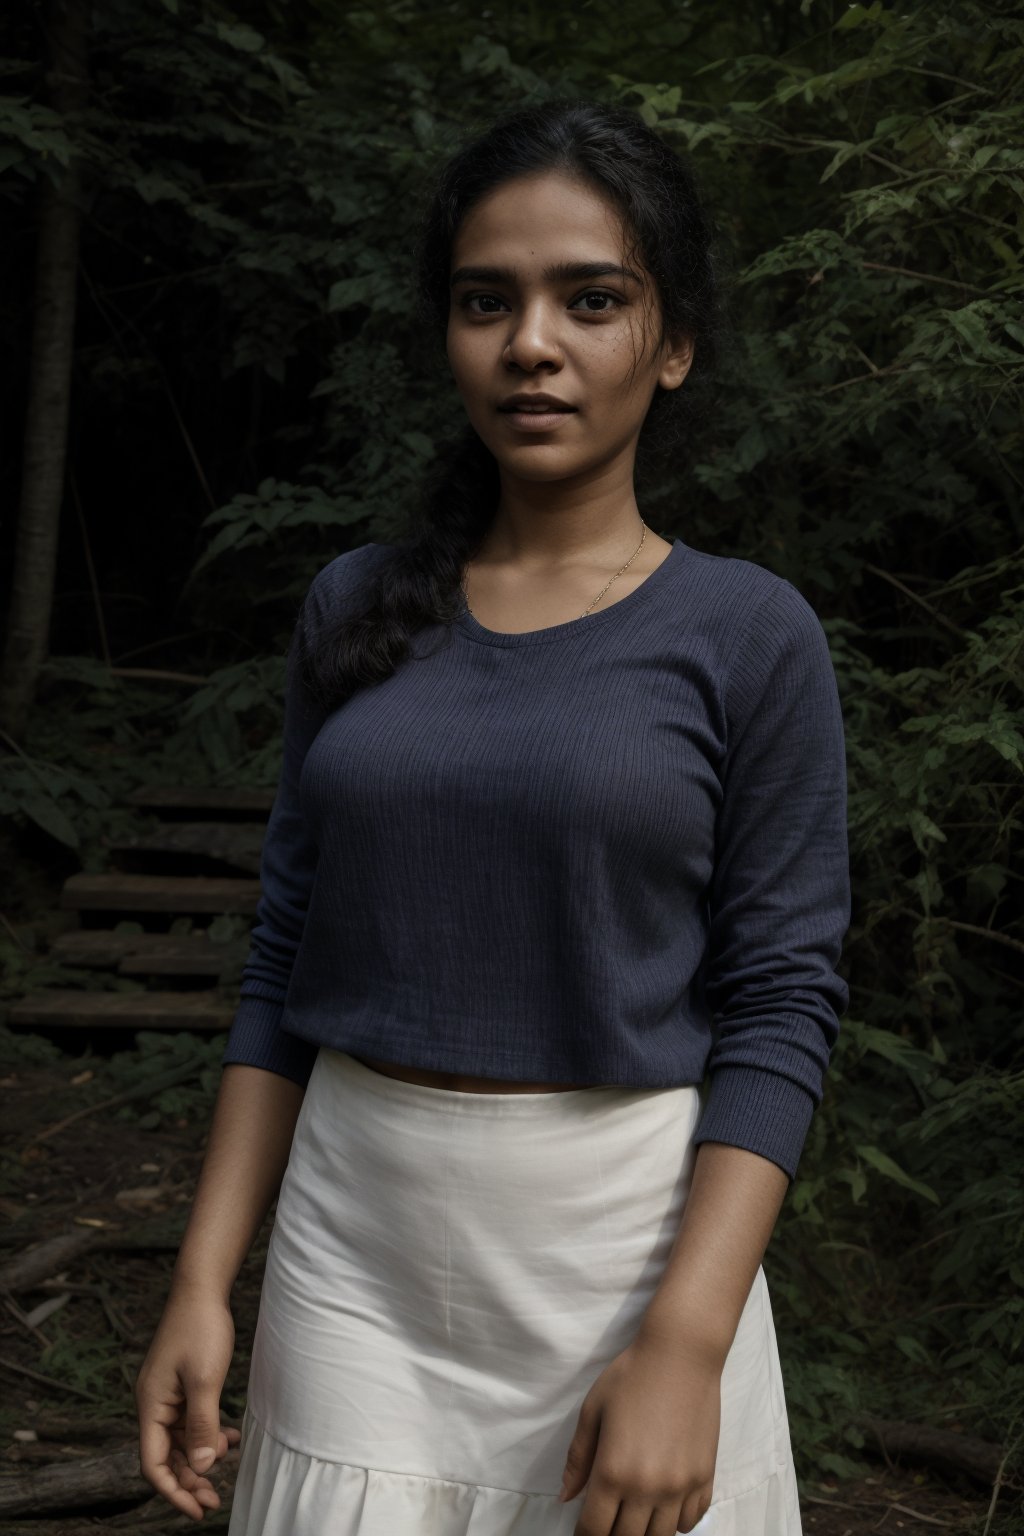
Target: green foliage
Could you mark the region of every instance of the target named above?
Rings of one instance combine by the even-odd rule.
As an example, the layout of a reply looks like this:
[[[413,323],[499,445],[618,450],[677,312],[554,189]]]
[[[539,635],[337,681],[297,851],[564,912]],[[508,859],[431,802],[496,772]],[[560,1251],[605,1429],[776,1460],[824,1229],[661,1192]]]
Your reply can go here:
[[[165,1117],[184,1118],[199,1123],[210,1118],[222,1071],[221,1061],[226,1043],[226,1033],[198,1038],[190,1034],[142,1030],[136,1033],[134,1048],[114,1053],[103,1065],[103,1088],[106,1095],[140,1088],[148,1081],[156,1085],[163,1077],[180,1072],[189,1073],[180,1081],[136,1097],[112,1111],[115,1119],[134,1123],[143,1129],[158,1129]]]
[[[13,171],[27,180],[34,177],[36,165],[51,158],[61,167],[67,166],[71,158],[72,146],[60,115],[26,97],[0,96],[0,175]]]
[[[1008,1476],[1020,1473],[1023,1411],[1021,1122],[1024,1043],[1019,981],[1024,549],[1021,459],[1022,26],[1008,7],[972,0],[911,7],[835,3],[651,6],[424,8],[399,0],[352,11],[329,3],[231,8],[190,0],[144,9],[114,0],[95,17],[93,102],[78,124],[55,122],[22,70],[0,105],[0,193],[16,204],[76,146],[96,180],[82,257],[96,296],[91,331],[77,358],[79,392],[111,420],[143,403],[169,425],[157,474],[195,451],[176,419],[201,415],[210,377],[245,394],[243,466],[210,437],[211,472],[189,515],[202,536],[178,580],[195,616],[221,623],[221,644],[182,668],[206,680],[183,691],[115,677],[89,657],[58,657],[28,743],[0,762],[0,811],[39,826],[98,868],[120,788],[145,777],[274,783],[287,629],[310,575],[337,550],[405,531],[433,445],[460,419],[461,403],[412,299],[409,237],[436,161],[504,106],[565,91],[629,104],[696,163],[721,222],[736,331],[717,411],[685,483],[669,472],[641,487],[646,520],[702,548],[758,561],[794,582],[816,606],[830,642],[847,724],[854,914],[844,959],[852,1000],[800,1170],[766,1261],[777,1312],[798,1465],[845,1475],[859,1464],[865,1413],[957,1425],[1006,1446]],[[91,464],[97,498],[109,493],[113,476]],[[118,282],[98,277],[116,258]]]
[[[51,1341],[40,1350],[39,1369],[78,1392],[88,1392],[93,1399],[104,1403],[108,1401],[120,1407],[124,1397],[125,1387],[119,1362],[123,1359],[124,1342],[114,1335],[83,1338],[76,1333],[74,1322],[66,1313],[58,1312],[47,1320],[47,1332]]]

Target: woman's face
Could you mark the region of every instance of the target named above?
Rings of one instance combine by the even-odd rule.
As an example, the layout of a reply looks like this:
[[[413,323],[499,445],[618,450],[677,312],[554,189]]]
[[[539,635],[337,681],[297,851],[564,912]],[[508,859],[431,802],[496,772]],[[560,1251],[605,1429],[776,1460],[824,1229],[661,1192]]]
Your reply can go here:
[[[544,172],[516,178],[485,195],[465,216],[453,241],[447,356],[471,423],[506,474],[529,480],[560,480],[598,470],[621,457],[632,467],[638,435],[657,384],[669,390],[682,384],[692,360],[692,345],[687,337],[657,345],[661,311],[653,280],[637,262],[628,258],[621,221],[611,204],[590,188],[561,172]],[[539,418],[518,416],[505,408],[512,394],[553,396],[567,409]]]

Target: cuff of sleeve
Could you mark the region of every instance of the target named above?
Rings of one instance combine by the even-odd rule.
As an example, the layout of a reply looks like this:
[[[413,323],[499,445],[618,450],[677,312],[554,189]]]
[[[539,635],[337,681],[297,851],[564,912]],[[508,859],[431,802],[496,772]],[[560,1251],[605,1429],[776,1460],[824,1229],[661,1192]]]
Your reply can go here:
[[[302,1039],[282,1029],[283,1003],[254,996],[243,996],[234,1016],[221,1064],[238,1063],[259,1067],[287,1077],[304,1087],[308,1084],[320,1047],[316,1044]]]
[[[756,1153],[776,1163],[793,1181],[816,1104],[808,1089],[777,1073],[744,1065],[723,1065],[711,1071],[709,1092],[693,1139],[694,1146],[705,1141],[725,1142]]]

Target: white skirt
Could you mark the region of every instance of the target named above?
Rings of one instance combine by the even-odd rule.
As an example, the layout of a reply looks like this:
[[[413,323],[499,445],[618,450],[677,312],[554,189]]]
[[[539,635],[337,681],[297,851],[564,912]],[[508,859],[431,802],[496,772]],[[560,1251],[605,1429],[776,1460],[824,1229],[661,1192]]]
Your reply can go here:
[[[700,1108],[696,1086],[652,1090],[610,1086],[532,1093],[471,1093],[412,1084],[377,1073],[347,1054],[321,1047],[300,1111],[268,1249],[228,1536],[572,1536],[586,1493],[559,1504],[561,1476],[583,1398],[598,1375],[631,1341],[667,1263],[689,1190],[696,1150],[691,1144]],[[712,1503],[692,1536],[802,1536],[780,1362],[766,1281],[759,1267],[724,1367],[721,1384],[721,1425]]]

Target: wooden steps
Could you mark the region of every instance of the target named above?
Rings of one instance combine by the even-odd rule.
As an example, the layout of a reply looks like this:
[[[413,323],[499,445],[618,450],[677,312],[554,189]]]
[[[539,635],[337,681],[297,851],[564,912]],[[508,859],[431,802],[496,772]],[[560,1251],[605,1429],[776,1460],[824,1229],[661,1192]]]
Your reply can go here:
[[[202,976],[218,979],[229,963],[233,963],[248,947],[248,940],[223,944],[211,942],[205,930],[185,934],[171,933],[126,933],[105,929],[78,929],[60,935],[51,945],[49,953],[54,960],[77,968],[114,970],[120,975]]]
[[[76,989],[44,988],[31,993],[11,1006],[9,1021],[12,1027],[56,1026],[76,1028],[165,1029],[215,1032],[229,1029],[235,1009],[231,1002],[208,991],[165,992],[145,990],[137,992],[88,992]]]
[[[139,814],[139,828],[109,848],[110,871],[72,874],[63,884],[59,905],[75,925],[53,939],[46,958],[55,965],[88,970],[100,981],[106,972],[110,983],[94,990],[58,985],[37,988],[8,1006],[7,1023],[13,1029],[136,1030],[183,1030],[207,1033],[228,1030],[238,1006],[238,973],[249,950],[251,921],[260,895],[259,865],[266,820],[275,800],[273,789],[148,785],[127,797]],[[124,991],[126,976],[146,984]],[[217,927],[217,943],[210,936],[211,924]]]
[[[132,875],[119,873],[97,875],[79,874],[68,877],[61,892],[60,907],[82,911],[187,913],[214,914],[231,912],[249,914],[255,913],[260,888],[258,880],[196,876]]]
[[[254,823],[244,822],[225,824],[199,820],[162,823],[157,829],[141,831],[110,846],[111,855],[123,862],[126,855],[164,854],[185,859],[217,860],[258,878],[263,836],[263,826]]]

